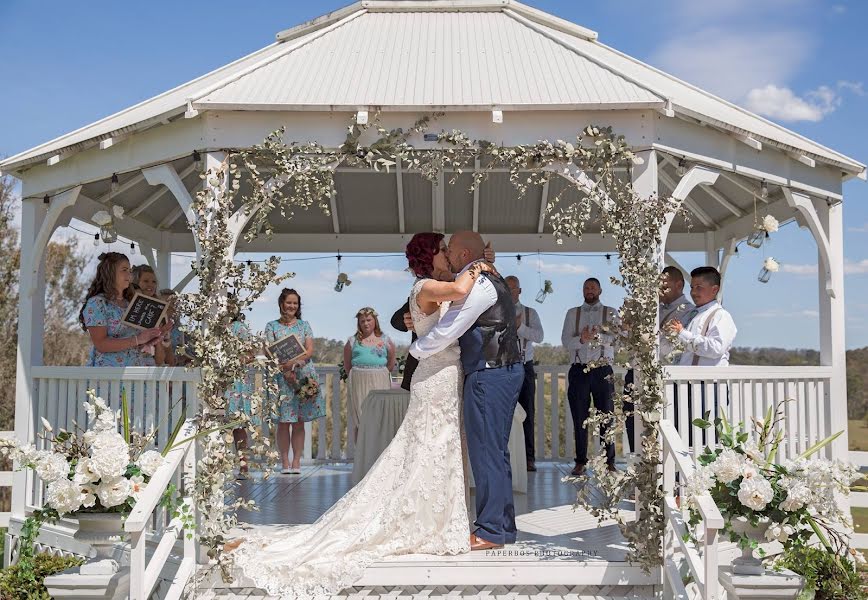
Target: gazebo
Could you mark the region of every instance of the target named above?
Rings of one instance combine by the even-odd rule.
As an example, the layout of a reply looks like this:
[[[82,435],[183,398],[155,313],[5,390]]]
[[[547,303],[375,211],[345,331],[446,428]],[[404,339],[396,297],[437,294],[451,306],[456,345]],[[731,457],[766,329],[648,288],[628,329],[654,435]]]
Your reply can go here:
[[[668,390],[717,382],[732,390],[731,417],[761,416],[773,401],[793,397],[784,456],[792,456],[835,431],[846,431],[827,449],[831,458],[847,458],[842,209],[842,183],[852,177],[867,178],[865,165],[602,44],[597,33],[512,0],[364,0],[277,34],[273,44],[201,77],[85,127],[4,160],[0,168],[22,182],[21,264],[15,434],[22,441],[34,441],[41,416],[60,426],[81,419],[86,382],[139,382],[132,407],[139,422],[159,423],[165,409],[146,400],[186,389],[188,402],[195,402],[196,373],[166,368],[99,369],[43,366],[44,250],[53,233],[75,219],[89,223],[95,213],[120,205],[125,215],[111,224],[118,234],[138,244],[162,283],[171,281],[172,252],[198,252],[189,224],[201,172],[221,161],[227,151],[258,145],[270,132],[285,126],[285,139],[339,147],[349,119],[379,119],[385,128],[405,127],[424,114],[440,113],[431,130],[453,129],[506,146],[573,137],[589,124],[605,125],[624,135],[641,160],[625,174],[641,195],[671,195],[682,200],[688,214],[674,219],[664,233],[667,262],[677,265],[670,252],[699,251],[724,274],[737,245],[756,229],[756,208],[782,222],[794,220],[811,231],[817,244],[822,366],[809,368],[668,368]],[[577,252],[612,252],[615,243],[590,227],[579,241],[557,246],[545,213],[551,198],[568,201],[575,192],[556,180],[518,195],[505,172],[495,172],[473,192],[470,175],[443,172],[435,186],[414,169],[400,163],[388,173],[338,165],[330,216],[317,210],[297,211],[292,220],[270,216],[274,236],[243,240],[252,216],[239,209],[231,222],[238,252],[398,252],[416,231],[477,230],[501,252],[529,252],[568,249]],[[537,560],[537,571],[502,560],[479,571],[448,565],[433,575],[418,566],[401,576],[395,570],[369,585],[548,585],[660,585],[661,575],[648,578],[626,564],[588,576]],[[23,517],[42,502],[42,486],[24,473],[15,474],[7,562]],[[69,526],[61,525],[43,534],[42,545],[59,551],[83,553]],[[543,404],[557,398],[560,370],[542,367],[553,378],[551,395],[538,386],[538,424],[543,420]],[[551,423],[571,431],[571,421],[554,402]],[[319,459],[339,458],[343,448],[326,449],[323,436]],[[195,567],[186,550],[176,580]],[[566,454],[556,445],[539,459],[557,459]],[[435,147],[437,142],[419,137],[417,148]],[[332,390],[341,384],[330,374]]]

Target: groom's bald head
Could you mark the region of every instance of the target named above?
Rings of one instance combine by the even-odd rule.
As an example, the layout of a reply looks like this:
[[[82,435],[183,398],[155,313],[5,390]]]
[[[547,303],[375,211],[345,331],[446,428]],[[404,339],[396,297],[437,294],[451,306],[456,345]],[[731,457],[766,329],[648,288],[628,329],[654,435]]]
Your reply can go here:
[[[453,234],[449,240],[447,256],[451,267],[454,272],[459,272],[467,265],[474,261],[482,259],[484,255],[485,245],[481,236],[477,232],[469,231],[458,231]]]

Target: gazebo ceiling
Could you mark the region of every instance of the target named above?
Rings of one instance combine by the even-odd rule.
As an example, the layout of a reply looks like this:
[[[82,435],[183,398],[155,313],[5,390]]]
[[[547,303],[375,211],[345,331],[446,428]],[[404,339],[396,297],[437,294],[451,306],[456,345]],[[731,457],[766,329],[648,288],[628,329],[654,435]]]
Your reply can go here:
[[[0,162],[3,171],[15,173],[33,163],[54,164],[71,154],[100,144],[104,149],[139,131],[165,125],[183,116],[194,117],[202,110],[287,111],[377,110],[402,111],[534,110],[652,109],[727,132],[756,148],[768,144],[807,164],[821,162],[839,168],[845,178],[865,175],[864,165],[599,43],[596,33],[512,0],[364,0],[277,35],[278,42],[202,77],[97,122]]]

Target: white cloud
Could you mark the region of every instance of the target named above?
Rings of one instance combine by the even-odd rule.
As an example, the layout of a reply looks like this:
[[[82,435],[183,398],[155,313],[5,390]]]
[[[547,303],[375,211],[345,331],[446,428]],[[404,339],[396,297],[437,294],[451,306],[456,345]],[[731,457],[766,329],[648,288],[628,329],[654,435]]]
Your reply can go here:
[[[863,233],[868,233],[868,222],[866,222],[863,226],[859,227],[848,227],[848,231]]]
[[[552,263],[541,260],[536,260],[537,268],[546,273],[552,273],[572,275],[585,274],[589,273],[588,267],[584,265],[565,263]]]
[[[864,259],[859,261],[855,261],[845,260],[844,269],[844,274],[868,274],[868,259]]]
[[[804,97],[800,97],[787,87],[779,87],[773,84],[768,84],[763,87],[751,89],[747,94],[745,100],[745,105],[749,110],[765,116],[783,121],[805,121],[818,122],[841,105],[841,96],[834,90],[825,85],[806,93]]]
[[[783,263],[781,266],[781,272],[799,275],[817,275],[817,264],[791,264]]]
[[[761,319],[800,318],[819,318],[819,311],[810,309],[783,310],[777,309],[770,309],[749,314],[751,318]]]
[[[411,277],[409,273],[405,270],[379,269],[362,269],[352,273],[351,280],[358,279],[358,280],[367,279],[371,279],[385,281],[410,281]]]
[[[813,45],[809,34],[803,31],[790,30],[772,31],[757,31],[738,26],[730,29],[717,27],[695,30],[689,34],[669,39],[652,55],[651,62],[665,70],[693,84],[733,101],[740,101],[750,91],[772,83],[780,85],[790,79],[809,55]],[[725,4],[719,3],[697,2],[696,5]]]

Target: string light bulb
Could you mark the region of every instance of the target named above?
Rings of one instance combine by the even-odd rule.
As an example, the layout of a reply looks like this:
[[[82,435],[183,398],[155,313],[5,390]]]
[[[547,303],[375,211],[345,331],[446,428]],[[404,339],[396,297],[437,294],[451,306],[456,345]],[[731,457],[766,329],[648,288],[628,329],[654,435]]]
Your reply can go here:
[[[679,177],[683,177],[686,174],[687,170],[686,160],[684,158],[680,158],[676,169],[676,173]]]
[[[93,244],[95,247],[99,246],[100,238],[100,237],[99,233],[95,233],[97,234],[94,234],[94,239]]]
[[[119,179],[117,174],[113,173],[111,177],[111,181],[110,188],[112,193],[116,193],[118,191],[119,187]]]
[[[130,244],[130,253],[131,255],[135,255],[136,251],[135,248],[135,244],[136,243],[132,242]]]
[[[769,190],[767,184],[764,179],[761,183],[760,192],[760,197],[764,199],[768,198],[769,194]]]
[[[516,257],[517,262],[520,264],[521,262],[522,256],[519,254],[517,254]]]
[[[50,199],[49,195],[46,194],[43,199],[44,204],[50,204]]]
[[[605,254],[605,257],[607,264],[611,264],[611,254],[607,254],[609,253]]]
[[[196,150],[194,150],[192,156],[195,170],[201,170],[202,166],[202,162],[200,153]]]

